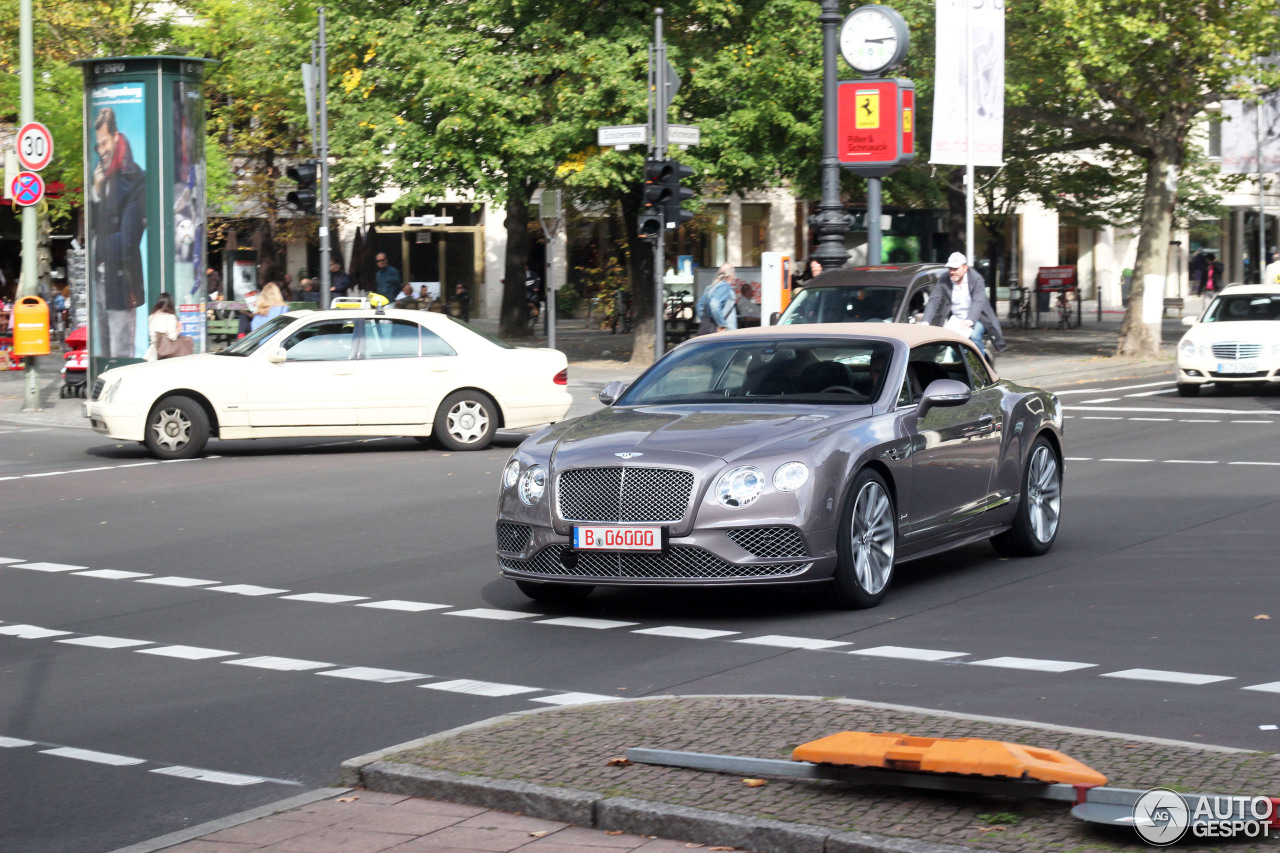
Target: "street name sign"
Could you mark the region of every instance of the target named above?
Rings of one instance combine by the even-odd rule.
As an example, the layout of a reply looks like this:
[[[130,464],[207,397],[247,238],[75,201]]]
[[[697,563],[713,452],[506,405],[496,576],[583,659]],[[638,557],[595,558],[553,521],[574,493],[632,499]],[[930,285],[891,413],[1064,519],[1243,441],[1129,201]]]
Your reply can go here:
[[[646,144],[649,140],[648,125],[627,125],[625,126],[607,126],[598,128],[598,145],[602,147],[607,146]]]
[[[685,146],[698,145],[700,142],[700,130],[697,126],[692,126],[669,124],[667,128],[667,141],[668,145],[674,145]]]

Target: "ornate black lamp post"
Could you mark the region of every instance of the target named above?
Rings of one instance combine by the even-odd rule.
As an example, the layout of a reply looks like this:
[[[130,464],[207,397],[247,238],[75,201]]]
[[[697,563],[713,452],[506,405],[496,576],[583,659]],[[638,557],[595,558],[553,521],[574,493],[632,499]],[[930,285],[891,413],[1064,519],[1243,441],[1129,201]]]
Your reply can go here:
[[[849,255],[844,243],[844,236],[852,227],[853,219],[846,211],[840,195],[840,168],[837,158],[837,72],[838,28],[842,21],[838,0],[822,0],[822,10],[819,18],[823,32],[823,154],[821,159],[822,179],[822,195],[815,215],[809,219],[818,246],[812,256],[827,270],[840,268],[848,261]]]

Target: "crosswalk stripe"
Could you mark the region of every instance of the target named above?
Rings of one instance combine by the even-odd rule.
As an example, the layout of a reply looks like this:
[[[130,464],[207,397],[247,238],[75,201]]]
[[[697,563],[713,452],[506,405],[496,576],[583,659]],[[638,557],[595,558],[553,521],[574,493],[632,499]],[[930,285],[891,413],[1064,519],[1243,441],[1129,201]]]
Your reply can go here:
[[[570,692],[544,697],[537,697],[530,701],[559,706],[567,706],[603,702],[624,701],[623,697],[611,696],[590,693]]]
[[[69,747],[58,747],[39,751],[45,754],[85,761],[116,766],[128,766],[146,763],[144,759]]]
[[[1139,668],[1107,673],[1103,673],[1101,677],[1197,685],[1209,684],[1233,679],[1233,677]]]
[[[137,649],[137,653],[191,660],[203,660],[234,655],[238,652],[183,645],[170,645],[147,649]]]
[[[255,596],[276,595],[289,592],[289,590],[246,584],[232,584],[206,588],[211,591],[216,591],[247,596]]]
[[[777,635],[765,635],[757,637],[745,638],[731,641],[737,643],[796,649],[817,650],[833,648],[850,645],[851,643],[818,639]]]
[[[265,778],[182,766],[169,766],[150,770],[149,772],[189,779],[227,785],[240,786],[259,784],[265,782]]]
[[[278,671],[305,671],[335,666],[331,663],[271,656],[259,656],[225,661],[221,662],[228,665],[245,666]]]
[[[320,672],[316,675],[383,683],[395,683],[432,677],[426,674],[367,667],[348,667],[340,669]]]
[[[77,637],[55,641],[66,644],[109,649],[126,648],[152,644],[150,641],[136,640],[126,638],[98,635]]]
[[[924,661],[941,661],[964,656],[969,653],[896,646],[889,645],[849,651],[847,654]]]
[[[334,604],[345,603],[364,600],[368,598],[367,596],[333,594],[319,593],[304,593],[295,595],[281,596],[282,600],[293,600],[317,603],[329,603]]]
[[[1017,657],[998,657],[989,659],[969,662],[970,665],[1058,673],[1093,667],[1097,664],[1066,661],[1036,659]]]
[[[452,611],[446,615],[496,620],[513,620],[526,619],[542,615],[517,611],[485,608],[472,609]]]
[[[392,599],[392,600],[373,601],[362,603],[354,606],[408,612],[421,612],[449,608],[453,605],[448,605]]]
[[[491,697],[502,697],[536,692],[540,692],[544,688],[529,687],[507,684],[463,679],[419,685],[420,688]]]
[[[639,629],[631,633],[679,638],[705,640],[734,635],[741,632],[735,631],[716,630],[676,626],[661,626],[653,628]]]
[[[118,580],[142,578],[151,576],[147,573],[107,569],[99,569],[72,573],[77,576],[90,577]]]
[[[534,624],[555,625],[600,630],[633,626],[640,623],[631,622],[599,619],[575,617],[562,617],[551,619],[539,620]]]

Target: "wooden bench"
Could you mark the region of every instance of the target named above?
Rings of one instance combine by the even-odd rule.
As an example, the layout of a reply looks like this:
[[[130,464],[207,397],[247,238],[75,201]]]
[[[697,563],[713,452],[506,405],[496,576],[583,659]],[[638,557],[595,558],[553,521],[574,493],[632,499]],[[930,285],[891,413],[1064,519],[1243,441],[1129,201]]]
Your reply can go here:
[[[1175,316],[1181,316],[1184,308],[1184,299],[1180,297],[1174,298],[1164,298],[1163,303],[1164,312],[1167,312],[1171,310],[1175,312]]]

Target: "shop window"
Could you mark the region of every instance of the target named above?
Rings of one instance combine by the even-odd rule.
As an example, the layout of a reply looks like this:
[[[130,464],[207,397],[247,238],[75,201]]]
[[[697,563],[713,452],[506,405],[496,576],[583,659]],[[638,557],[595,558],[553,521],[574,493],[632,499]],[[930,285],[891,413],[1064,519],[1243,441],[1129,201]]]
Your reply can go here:
[[[741,265],[750,267],[761,265],[761,254],[766,248],[769,206],[765,204],[741,204]]]

